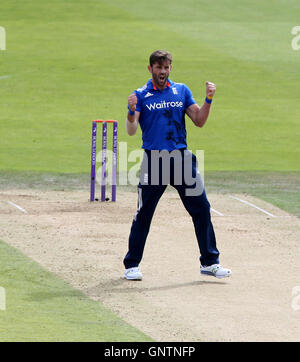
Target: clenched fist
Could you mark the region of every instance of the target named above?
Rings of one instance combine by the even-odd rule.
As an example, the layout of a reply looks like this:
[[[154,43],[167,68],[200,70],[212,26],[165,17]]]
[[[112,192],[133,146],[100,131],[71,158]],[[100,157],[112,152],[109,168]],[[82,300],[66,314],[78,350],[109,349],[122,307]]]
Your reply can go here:
[[[206,81],[206,95],[208,98],[212,98],[214,95],[216,91],[216,85],[213,83]]]
[[[136,109],[137,102],[137,98],[136,93],[132,93],[128,98],[128,104],[131,111],[135,111]]]

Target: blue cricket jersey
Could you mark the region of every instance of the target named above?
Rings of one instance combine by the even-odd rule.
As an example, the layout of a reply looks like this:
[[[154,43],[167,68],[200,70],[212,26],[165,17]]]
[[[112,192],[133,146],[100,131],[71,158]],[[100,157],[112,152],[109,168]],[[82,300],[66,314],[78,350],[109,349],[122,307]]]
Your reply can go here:
[[[189,88],[185,84],[172,82],[170,79],[166,88],[161,91],[155,87],[150,79],[144,87],[135,90],[138,99],[136,110],[140,112],[140,116],[139,121],[142,132],[142,137],[143,143],[142,148],[149,150],[165,150],[172,151],[176,149],[180,149],[187,148],[186,138],[185,115],[185,110],[191,105],[196,103]]]

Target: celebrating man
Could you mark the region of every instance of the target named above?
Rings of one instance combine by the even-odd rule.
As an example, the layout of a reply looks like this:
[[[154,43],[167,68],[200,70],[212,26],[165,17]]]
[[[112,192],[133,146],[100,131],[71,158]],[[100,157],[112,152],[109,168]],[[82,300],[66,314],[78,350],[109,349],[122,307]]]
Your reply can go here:
[[[126,126],[129,135],[134,135],[139,123],[142,131],[143,148],[145,152],[138,189],[138,208],[132,224],[129,239],[129,249],[124,259],[125,272],[124,277],[129,280],[142,280],[142,274],[139,268],[139,264],[142,258],[145,244],[154,212],[158,202],[165,190],[168,183],[176,189],[186,209],[192,218],[200,251],[200,270],[201,274],[211,275],[218,278],[223,278],[231,275],[231,271],[222,267],[219,263],[219,252],[216,246],[215,235],[210,215],[210,206],[197,167],[196,157],[187,151],[185,117],[185,113],[197,127],[203,127],[209,115],[213,96],[216,90],[215,84],[206,81],[206,98],[201,108],[195,101],[190,90],[185,84],[172,82],[169,77],[172,67],[172,57],[169,52],[158,50],[151,54],[148,69],[152,77],[143,87],[138,89],[128,97],[128,111]],[[161,158],[165,155],[171,155],[168,167],[163,167],[161,160],[156,161],[157,155]],[[195,180],[194,187],[187,181],[186,172],[189,164],[191,171],[191,179]],[[169,182],[164,182],[166,178]]]

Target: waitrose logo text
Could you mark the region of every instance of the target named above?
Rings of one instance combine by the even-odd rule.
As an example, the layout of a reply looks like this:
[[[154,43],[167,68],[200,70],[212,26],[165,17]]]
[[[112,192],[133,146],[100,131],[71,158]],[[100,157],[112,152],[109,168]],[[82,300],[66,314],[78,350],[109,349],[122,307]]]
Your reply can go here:
[[[174,108],[181,108],[183,107],[183,103],[182,101],[178,102],[171,102],[161,101],[160,103],[156,103],[148,104],[145,106],[151,111],[157,109]]]

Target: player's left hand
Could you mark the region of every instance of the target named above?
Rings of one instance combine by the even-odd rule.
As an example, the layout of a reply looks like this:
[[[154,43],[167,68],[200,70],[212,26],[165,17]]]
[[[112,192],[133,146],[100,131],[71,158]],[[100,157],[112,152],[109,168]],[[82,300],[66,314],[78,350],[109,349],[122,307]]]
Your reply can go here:
[[[214,83],[207,81],[206,82],[206,96],[212,98],[214,95],[216,91],[216,85]]]

